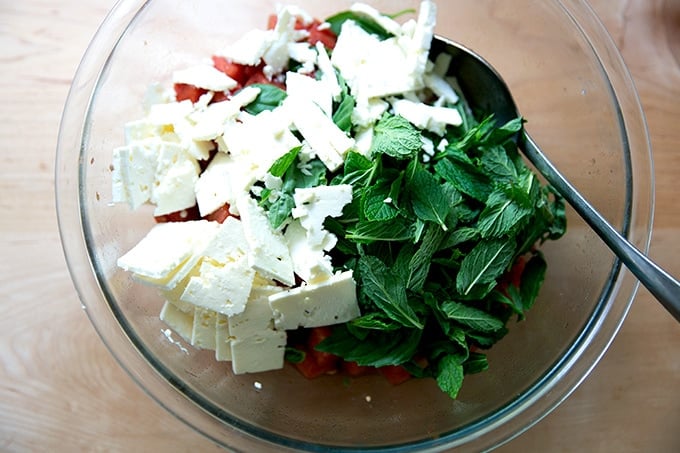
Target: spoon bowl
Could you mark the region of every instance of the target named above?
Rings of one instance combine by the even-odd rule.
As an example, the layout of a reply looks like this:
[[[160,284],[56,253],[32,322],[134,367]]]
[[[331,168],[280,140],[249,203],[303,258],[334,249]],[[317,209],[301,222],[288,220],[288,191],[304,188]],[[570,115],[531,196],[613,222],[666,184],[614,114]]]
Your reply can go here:
[[[680,282],[658,266],[629,242],[586,200],[549,160],[524,128],[517,136],[518,148],[545,178],[564,198],[622,262],[679,323],[680,321]],[[485,60],[474,52],[455,42],[436,36],[432,43],[431,58],[445,52],[452,57],[451,66],[461,90],[473,111],[493,113],[496,120],[501,124],[519,116],[519,112],[508,87],[498,72]]]

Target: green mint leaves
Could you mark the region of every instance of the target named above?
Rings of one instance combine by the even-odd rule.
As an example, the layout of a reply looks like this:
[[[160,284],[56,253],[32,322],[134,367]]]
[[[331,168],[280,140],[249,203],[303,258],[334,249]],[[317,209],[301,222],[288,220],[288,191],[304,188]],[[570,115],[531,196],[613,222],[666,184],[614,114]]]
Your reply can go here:
[[[485,370],[489,366],[485,355],[472,348],[488,348],[508,333],[507,324],[513,316],[522,319],[535,300],[545,276],[545,262],[534,246],[545,240],[559,237],[564,231],[564,207],[561,199],[544,187],[518,156],[513,140],[523,122],[520,118],[498,127],[491,116],[478,123],[473,116],[466,116],[463,127],[447,131],[446,138],[449,144],[427,161],[421,159],[424,136],[433,139],[426,131],[420,131],[401,117],[385,114],[376,125],[374,140],[369,157],[350,151],[340,173],[333,180],[354,185],[354,202],[342,217],[333,220],[332,229],[343,246],[332,254],[334,265],[342,269],[354,269],[363,316],[334,331],[318,348],[364,365],[400,364],[414,375],[433,377],[444,392],[454,398],[459,394],[464,375]],[[415,332],[422,332],[414,348]]]
[[[371,154],[384,154],[399,159],[408,159],[413,157],[421,149],[423,145],[420,132],[407,120],[400,116],[391,115],[386,113],[375,126],[373,140],[371,148]]]

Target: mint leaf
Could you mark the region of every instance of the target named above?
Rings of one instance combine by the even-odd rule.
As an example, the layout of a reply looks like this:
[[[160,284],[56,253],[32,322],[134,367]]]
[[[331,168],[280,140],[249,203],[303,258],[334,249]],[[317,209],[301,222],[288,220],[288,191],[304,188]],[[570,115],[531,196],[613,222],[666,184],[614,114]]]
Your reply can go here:
[[[464,374],[473,374],[485,371],[487,370],[489,366],[487,358],[485,354],[479,353],[470,353],[470,356],[468,358],[463,364]]]
[[[403,328],[396,331],[388,332],[377,331],[369,332],[364,338],[358,338],[351,333],[344,324],[333,328],[332,334],[316,346],[316,350],[337,355],[347,361],[353,361],[362,366],[373,366],[377,367],[391,365],[399,365],[410,360],[417,350],[423,331],[419,329],[407,329]]]
[[[296,188],[305,188],[314,187],[326,183],[326,167],[320,160],[316,159],[310,161],[305,164],[305,171],[298,167],[299,159],[295,156],[292,162],[286,162],[291,156],[287,155],[295,153],[295,148],[281,158],[279,162],[274,164],[274,171],[280,171],[282,167],[287,166],[286,170],[282,177],[283,181],[282,187],[275,201],[270,203],[268,199],[262,199],[260,203],[266,210],[270,223],[274,229],[280,228],[290,216],[292,210],[295,206],[293,195]]]
[[[324,21],[330,24],[330,28],[336,36],[340,34],[343,25],[348,19],[353,21],[367,32],[376,36],[382,40],[389,38],[394,35],[385,30],[385,29],[369,16],[351,11],[343,11],[327,18]]]
[[[282,192],[278,197],[267,209],[267,216],[272,228],[277,229],[282,226],[284,222],[288,219],[291,214],[292,210],[295,206],[295,202],[291,193]]]
[[[396,204],[401,190],[401,175],[393,178],[386,178],[382,179],[375,184],[365,189],[361,195],[361,202],[363,214],[368,221],[382,221],[394,219],[399,214],[399,210]]]
[[[389,331],[398,329],[402,327],[401,324],[395,322],[383,314],[375,312],[372,312],[354,319],[349,324],[354,328]]]
[[[276,177],[282,177],[290,167],[295,160],[298,154],[301,149],[301,145],[293,148],[285,154],[277,159],[272,165],[269,170],[270,174]]]
[[[505,324],[503,321],[484,311],[455,301],[446,301],[441,306],[442,312],[450,319],[454,320],[459,323],[472,329],[484,333],[495,332],[503,328]]]
[[[539,252],[534,255],[526,264],[521,276],[520,291],[524,311],[529,310],[533,305],[537,297],[544,280],[547,268],[546,262],[542,254]]]
[[[249,86],[255,87],[260,89],[260,92],[256,98],[249,104],[244,107],[245,111],[253,115],[256,115],[267,110],[272,110],[281,105],[287,96],[285,91],[272,84],[253,84]]]
[[[304,361],[306,356],[305,352],[293,347],[287,346],[285,347],[284,358],[288,363],[300,363]]]
[[[394,273],[380,260],[372,256],[367,255],[360,258],[358,267],[359,273],[358,285],[361,291],[379,308],[391,319],[407,327],[422,329],[424,325],[408,302],[405,282]]]
[[[456,279],[456,287],[459,292],[464,295],[470,293],[475,286],[489,284],[499,277],[505,270],[513,258],[515,246],[513,242],[504,238],[503,240],[483,240],[477,244],[463,260],[461,264],[461,268]]]
[[[450,203],[442,186],[431,173],[421,167],[414,174],[409,187],[413,210],[417,217],[424,221],[434,222],[440,225],[442,229],[447,230],[446,219],[450,210]]]
[[[442,229],[434,225],[430,224],[423,235],[422,242],[410,259],[408,269],[407,288],[417,292],[422,290],[428,275],[433,256],[437,252],[444,237],[445,233]]]
[[[485,172],[490,175],[495,182],[500,183],[510,182],[516,180],[519,176],[517,168],[505,149],[501,146],[497,146],[485,151],[480,158],[481,164]]]
[[[435,166],[435,172],[461,192],[481,202],[485,202],[491,191],[492,184],[489,178],[470,162],[461,159],[453,158],[446,158],[439,161]]]
[[[347,231],[346,238],[364,244],[379,241],[391,242],[408,241],[413,238],[413,229],[402,218],[398,217],[387,221],[363,221],[357,222],[355,226]]]
[[[492,193],[487,200],[487,205],[480,215],[477,227],[481,234],[481,238],[498,238],[518,230],[523,227],[524,223],[532,213],[533,209],[529,206],[523,206],[519,203],[511,198],[505,190],[499,189]]]
[[[441,390],[447,394],[453,399],[457,398],[459,392],[462,386],[464,375],[463,365],[459,361],[457,357],[448,355],[439,360],[437,370],[436,381]]]
[[[349,184],[362,186],[369,184],[373,177],[380,167],[380,160],[378,159],[371,160],[355,151],[350,151],[345,158],[343,174],[341,181],[342,184]]]
[[[374,135],[370,151],[374,154],[385,154],[398,159],[409,159],[416,155],[422,147],[421,133],[407,120],[400,116],[391,115],[386,113],[376,124],[374,130]]]

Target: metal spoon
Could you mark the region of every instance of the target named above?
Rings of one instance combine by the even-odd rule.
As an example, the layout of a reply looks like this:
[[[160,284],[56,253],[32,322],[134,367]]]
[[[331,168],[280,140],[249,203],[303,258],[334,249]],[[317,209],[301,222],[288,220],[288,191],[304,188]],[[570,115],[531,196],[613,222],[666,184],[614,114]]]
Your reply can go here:
[[[518,137],[518,146],[525,156],[545,178],[564,198],[601,238],[605,243],[662,305],[680,322],[680,283],[638,250],[607,222],[583,197],[552,164],[542,152],[525,130]],[[434,37],[430,55],[435,56],[443,52],[453,56],[451,67],[468,102],[472,108],[491,113],[492,111],[501,124],[519,116],[515,103],[507,86],[495,69],[481,57],[465,47],[441,37]]]

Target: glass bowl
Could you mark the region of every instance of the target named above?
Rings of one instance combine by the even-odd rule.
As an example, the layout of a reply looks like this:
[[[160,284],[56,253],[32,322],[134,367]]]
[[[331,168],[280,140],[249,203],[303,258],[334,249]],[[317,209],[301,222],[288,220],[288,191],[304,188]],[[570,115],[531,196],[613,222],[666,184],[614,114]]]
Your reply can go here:
[[[263,28],[279,1],[245,1],[122,0],[113,8],[88,48],[75,77],[63,115],[57,151],[56,188],[59,225],[70,272],[88,316],[113,355],[141,387],[171,413],[220,445],[242,451],[320,450],[435,451],[457,447],[480,450],[498,446],[529,428],[565,399],[588,374],[613,340],[633,299],[638,284],[594,234],[569,208],[567,236],[544,247],[549,269],[538,301],[524,322],[511,323],[509,335],[489,351],[490,370],[467,378],[457,401],[442,394],[432,380],[411,380],[396,387],[372,375],[349,382],[339,375],[307,380],[291,367],[256,375],[233,375],[228,364],[213,361],[213,355],[170,342],[158,317],[162,302],[154,289],[138,284],[116,266],[116,259],[140,240],[154,223],[151,209],[129,210],[127,206],[110,204],[112,148],[123,144],[122,124],[142,116],[141,100],[152,81],[169,84],[172,71],[202,60],[252,28]],[[586,2],[577,0],[515,0],[439,1],[437,33],[458,42],[484,56],[504,76],[535,140],[582,193],[639,249],[648,249],[653,211],[653,174],[647,130],[633,83],[614,44]],[[303,0],[293,2],[321,19],[352,4],[347,1],[323,2]],[[414,1],[372,1],[372,5],[386,13],[419,6]]]

